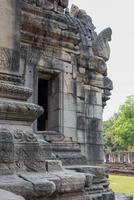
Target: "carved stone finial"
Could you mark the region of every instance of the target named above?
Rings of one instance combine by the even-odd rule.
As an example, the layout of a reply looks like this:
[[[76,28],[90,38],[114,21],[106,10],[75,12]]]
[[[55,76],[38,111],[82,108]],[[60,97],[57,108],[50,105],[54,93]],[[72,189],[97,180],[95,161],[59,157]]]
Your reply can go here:
[[[97,56],[102,57],[105,61],[109,60],[110,54],[110,47],[108,42],[112,40],[111,39],[112,32],[111,28],[107,28],[103,30],[97,37],[94,43],[93,42],[93,46],[94,54]]]
[[[71,8],[71,10],[70,14],[73,18],[74,17],[78,18],[81,22],[83,24],[86,26],[87,26],[94,30],[95,28],[92,22],[92,18],[87,14],[85,10],[79,9],[79,7],[73,4]]]
[[[70,12],[70,15],[73,17],[77,17],[77,13],[78,15],[79,10],[78,6],[77,6],[73,4],[72,4]]]

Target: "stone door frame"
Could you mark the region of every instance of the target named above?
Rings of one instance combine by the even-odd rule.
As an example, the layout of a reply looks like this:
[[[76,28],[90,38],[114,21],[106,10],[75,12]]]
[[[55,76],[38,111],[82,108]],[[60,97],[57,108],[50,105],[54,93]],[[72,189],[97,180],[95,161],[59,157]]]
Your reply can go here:
[[[34,91],[35,103],[38,103],[38,79],[41,78],[48,79],[56,75],[58,77],[59,81],[59,89],[58,87],[59,93],[59,111],[59,119],[58,130],[54,130],[56,129],[49,131],[50,130],[38,131],[37,128],[37,119],[34,125],[34,130],[36,134],[38,134],[42,133],[46,135],[53,134],[56,136],[57,134],[58,136],[58,138],[56,139],[60,138],[59,136],[62,136],[63,139],[64,118],[64,97],[63,93],[64,85],[64,74],[62,70],[56,69],[51,69],[38,66],[37,65],[35,74]]]

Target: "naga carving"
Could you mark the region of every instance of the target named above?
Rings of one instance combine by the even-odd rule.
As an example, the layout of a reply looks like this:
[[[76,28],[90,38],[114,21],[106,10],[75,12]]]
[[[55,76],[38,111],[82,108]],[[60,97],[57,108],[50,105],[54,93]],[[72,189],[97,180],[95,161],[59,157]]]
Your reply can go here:
[[[112,32],[111,28],[107,28],[105,29],[98,35],[96,39],[93,43],[93,46],[94,54],[102,58],[106,61],[108,61],[110,56],[110,50],[109,41],[111,41],[111,38]]]

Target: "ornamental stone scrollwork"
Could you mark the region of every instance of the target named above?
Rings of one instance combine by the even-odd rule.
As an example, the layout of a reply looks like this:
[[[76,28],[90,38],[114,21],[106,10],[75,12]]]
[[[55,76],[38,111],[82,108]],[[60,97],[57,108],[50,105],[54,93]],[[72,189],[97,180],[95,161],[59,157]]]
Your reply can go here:
[[[11,133],[8,129],[4,128],[3,127],[0,131],[0,164],[3,163],[13,163],[14,161],[14,147],[13,138]]]
[[[16,129],[13,131],[14,139],[15,141],[20,143],[23,142],[37,142],[37,140],[36,135],[32,133],[32,130],[31,132],[26,130],[25,131],[20,129]]]
[[[20,52],[16,50],[11,49],[2,47],[0,47],[0,69],[2,70],[6,69],[4,70],[14,71],[14,72],[18,71],[19,67],[20,57]]]
[[[79,9],[80,8],[75,5],[72,5],[70,14],[73,18],[74,16],[76,20],[76,23],[78,23],[80,33],[84,32],[83,33],[85,34],[85,38],[86,40],[86,36],[93,37],[92,40],[94,37],[94,35],[96,35],[94,31],[95,27],[93,23],[92,22],[92,18],[87,14],[85,10]]]
[[[111,28],[107,28],[103,30],[97,37],[93,44],[93,46],[94,54],[102,58],[106,61],[109,60],[110,54],[110,50],[109,41],[111,41],[111,38],[112,32]]]

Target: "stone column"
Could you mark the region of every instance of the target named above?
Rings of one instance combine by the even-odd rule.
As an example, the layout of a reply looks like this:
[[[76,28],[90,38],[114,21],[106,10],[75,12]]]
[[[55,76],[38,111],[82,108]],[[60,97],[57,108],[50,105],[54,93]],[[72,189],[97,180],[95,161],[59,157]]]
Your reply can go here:
[[[5,1],[0,1],[0,72],[3,73],[13,74],[13,72],[18,72],[19,68],[20,54],[20,15],[20,5],[21,1],[19,0],[3,0]]]

